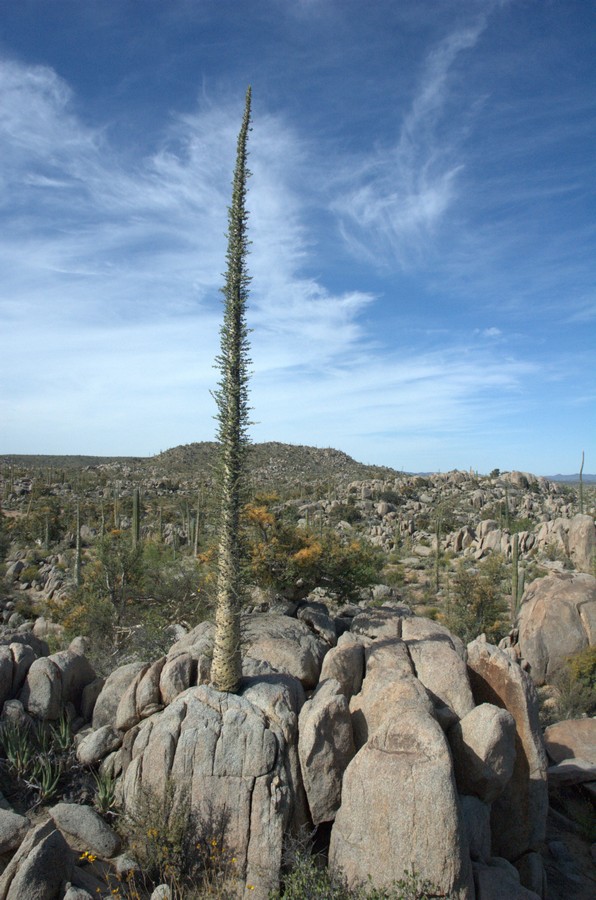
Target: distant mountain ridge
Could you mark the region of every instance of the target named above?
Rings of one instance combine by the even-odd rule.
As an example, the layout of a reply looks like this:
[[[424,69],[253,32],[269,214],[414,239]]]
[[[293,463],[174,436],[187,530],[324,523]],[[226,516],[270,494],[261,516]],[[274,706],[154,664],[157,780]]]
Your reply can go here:
[[[579,483],[579,474],[564,475],[562,474],[557,474],[555,475],[549,475],[545,476],[548,480],[563,483]],[[596,483],[596,474],[583,474],[582,477],[583,482],[592,484]]]
[[[249,468],[259,479],[290,472],[296,478],[314,479],[338,478],[349,480],[360,480],[374,478],[389,478],[402,474],[415,474],[426,476],[437,473],[424,472],[406,473],[389,467],[365,464],[357,461],[342,451],[327,448],[271,442],[250,444],[249,451]],[[215,464],[217,446],[216,442],[196,442],[177,446],[150,457],[134,456],[52,455],[0,454],[0,465],[22,465],[29,468],[53,467],[67,469],[119,464],[141,469],[166,468],[181,472],[199,469],[211,470]],[[545,475],[548,480],[564,483],[579,483],[579,474]],[[596,474],[583,474],[583,481],[587,484],[596,484]]]

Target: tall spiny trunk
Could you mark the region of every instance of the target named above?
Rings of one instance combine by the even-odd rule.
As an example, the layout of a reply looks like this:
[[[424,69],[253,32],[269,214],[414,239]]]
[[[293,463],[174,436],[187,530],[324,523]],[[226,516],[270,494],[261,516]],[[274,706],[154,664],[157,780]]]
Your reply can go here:
[[[249,281],[246,264],[248,251],[246,198],[247,168],[247,141],[250,128],[251,87],[246,92],[245,109],[237,146],[237,155],[233,183],[232,203],[228,211],[228,227],[227,268],[224,295],[224,320],[221,329],[221,352],[216,361],[222,375],[216,395],[219,429],[221,510],[220,514],[215,639],[211,672],[212,684],[220,691],[237,692],[241,676],[240,628],[243,582],[242,564],[243,558],[240,530],[240,514],[244,498],[245,461],[248,444],[248,332],[245,315]]]

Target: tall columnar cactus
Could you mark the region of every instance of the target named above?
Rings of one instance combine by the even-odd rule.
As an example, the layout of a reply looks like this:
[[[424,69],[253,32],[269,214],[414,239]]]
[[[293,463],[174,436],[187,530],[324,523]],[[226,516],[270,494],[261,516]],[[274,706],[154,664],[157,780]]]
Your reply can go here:
[[[508,487],[509,486],[505,485],[505,527],[508,528],[510,527],[510,515],[509,492]]]
[[[246,453],[248,445],[248,332],[245,316],[249,282],[246,260],[248,251],[246,197],[248,172],[247,167],[247,141],[250,128],[251,91],[249,86],[246,95],[244,115],[238,139],[232,199],[228,212],[228,236],[226,282],[222,290],[224,297],[224,320],[221,329],[221,351],[217,361],[222,376],[216,396],[218,411],[218,438],[220,446],[220,480],[221,502],[219,530],[216,627],[211,674],[212,683],[220,691],[237,692],[241,676],[240,615],[243,590],[242,562],[243,556],[240,532],[240,513],[244,497]]]
[[[437,593],[440,589],[440,576],[441,554],[442,547],[441,546],[441,532],[442,524],[440,511],[438,509],[435,522],[435,589]]]
[[[583,478],[584,456],[584,451],[582,451],[582,455],[581,464],[579,472],[579,511],[583,516],[584,510],[583,487]]]
[[[512,576],[511,599],[511,612],[512,624],[515,625],[525,587],[525,569],[519,566],[519,535],[515,533],[512,540]]]
[[[120,518],[119,495],[119,486],[117,483],[114,488],[113,497],[114,495],[113,512],[113,525],[114,529],[119,529],[120,525]]]
[[[193,554],[195,558],[198,556],[198,550],[200,537],[201,515],[201,502],[200,491],[197,497],[197,505],[195,515],[194,541],[193,548]]]
[[[517,614],[518,592],[519,570],[519,536],[516,532],[513,536],[512,545],[512,576],[511,599],[511,610],[512,622],[514,625]]]
[[[76,513],[76,531],[75,554],[74,576],[74,580],[77,587],[81,585],[81,541],[80,532],[81,528],[80,511],[80,502],[77,500]]]
[[[132,518],[131,530],[132,532],[132,542],[133,548],[137,546],[140,540],[140,496],[138,487],[135,487],[133,493]]]

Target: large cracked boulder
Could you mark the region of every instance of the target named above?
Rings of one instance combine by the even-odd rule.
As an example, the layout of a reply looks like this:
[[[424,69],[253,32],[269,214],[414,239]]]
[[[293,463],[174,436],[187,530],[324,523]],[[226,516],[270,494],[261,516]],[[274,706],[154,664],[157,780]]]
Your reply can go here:
[[[596,578],[590,575],[566,573],[551,575],[534,581],[525,592],[518,619],[519,647],[522,658],[529,664],[531,677],[537,685],[547,684],[568,656],[596,643]]]
[[[95,810],[90,807],[74,803],[60,802],[49,810],[50,815],[55,824],[78,850],[89,851],[104,858],[110,858],[115,856],[119,853],[121,846],[120,838]]]
[[[360,691],[364,674],[364,644],[349,632],[345,632],[339,639],[336,646],[329,650],[323,661],[320,678],[321,682],[331,678],[338,682],[341,690],[349,701],[352,696]]]
[[[459,718],[464,717],[474,709],[474,701],[468,679],[466,664],[453,647],[447,641],[431,639],[412,639],[406,640],[406,645],[417,677],[427,690],[436,705],[445,707]]]
[[[281,726],[246,697],[220,693],[208,686],[203,685],[188,689],[164,710],[143,723],[132,746],[131,759],[124,778],[123,795],[126,807],[132,811],[147,793],[164,798],[168,781],[174,786],[175,802],[183,803],[202,828],[208,830],[216,818],[223,828],[225,845],[233,850],[240,876],[256,889],[249,896],[266,898],[269,891],[277,886],[284,833],[291,816],[293,800],[285,757],[285,742]]]
[[[30,667],[37,658],[35,650],[27,644],[13,642],[5,645],[0,645],[0,710],[5,701],[18,696]]]
[[[328,644],[313,633],[306,623],[282,615],[266,614],[246,616],[242,620],[243,656],[254,660],[267,662],[278,672],[288,674],[298,678],[306,689],[315,688],[318,682],[324,657],[329,648]]]
[[[388,887],[413,868],[422,873],[441,891],[458,900],[473,900],[474,894],[469,856],[454,783],[449,749],[442,729],[425,708],[404,707],[378,727],[347,768],[342,787],[342,802],[332,829],[329,859],[331,868],[342,872],[351,887],[365,882],[371,873],[376,887]]]

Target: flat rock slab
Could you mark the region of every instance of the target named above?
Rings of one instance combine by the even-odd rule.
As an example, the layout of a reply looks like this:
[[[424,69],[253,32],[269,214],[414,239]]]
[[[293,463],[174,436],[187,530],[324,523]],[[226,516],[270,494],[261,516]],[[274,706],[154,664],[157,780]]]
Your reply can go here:
[[[545,746],[549,757],[556,763],[573,758],[580,758],[596,765],[596,718],[586,718],[561,721],[546,728],[544,735]]]
[[[596,781],[596,766],[589,762],[578,758],[565,760],[560,763],[548,768],[547,773],[549,786],[556,787],[576,785]]]

